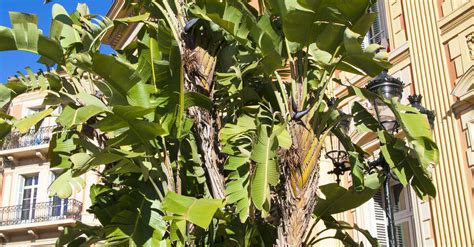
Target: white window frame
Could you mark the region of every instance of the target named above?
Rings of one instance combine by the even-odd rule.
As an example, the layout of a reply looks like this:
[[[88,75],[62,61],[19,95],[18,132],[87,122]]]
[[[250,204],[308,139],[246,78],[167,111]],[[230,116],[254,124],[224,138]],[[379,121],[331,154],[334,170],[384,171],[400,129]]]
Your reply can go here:
[[[35,217],[32,213],[36,203],[38,203],[38,199],[39,199],[38,195],[40,187],[39,180],[39,173],[32,173],[28,174],[20,174],[19,177],[19,183],[18,204],[20,207],[21,212],[20,213],[20,217],[23,218],[23,211],[24,193],[25,189],[31,189],[31,193],[29,209],[28,214],[28,219],[23,219],[21,220],[26,222],[31,220]],[[36,184],[25,186],[25,182],[27,177],[36,177]],[[36,190],[36,195],[34,192],[35,188]]]
[[[393,213],[394,217],[394,221],[395,227],[403,223],[408,222],[410,238],[410,247],[414,247],[417,246],[416,237],[417,236],[414,221],[413,207],[412,200],[411,190],[410,186],[404,186],[400,195],[404,197],[405,204],[405,209]],[[400,183],[392,180],[390,185],[392,200],[394,203],[395,201],[393,190],[392,190],[394,186],[399,185]],[[401,243],[396,243],[399,245]]]

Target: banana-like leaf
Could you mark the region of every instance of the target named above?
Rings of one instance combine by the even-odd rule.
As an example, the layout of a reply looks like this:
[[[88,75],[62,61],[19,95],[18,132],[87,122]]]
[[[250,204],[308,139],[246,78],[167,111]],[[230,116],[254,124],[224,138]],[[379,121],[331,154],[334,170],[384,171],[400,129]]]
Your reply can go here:
[[[22,134],[26,133],[29,129],[41,121],[46,117],[50,115],[54,110],[53,108],[49,108],[47,109],[42,111],[21,119],[17,121],[14,125]]]
[[[239,117],[236,124],[226,124],[219,134],[220,140],[223,145],[223,151],[229,155],[224,165],[224,169],[230,171],[230,173],[227,177],[228,181],[226,185],[226,203],[235,205],[237,211],[241,222],[245,222],[248,217],[251,204],[249,187],[250,189],[250,156],[251,154],[249,150],[252,144],[252,137],[256,130],[255,119],[247,114],[244,114]]]
[[[12,128],[12,126],[3,119],[0,118],[0,140],[4,139],[10,132]]]
[[[372,247],[379,247],[380,245],[377,239],[371,236],[369,231],[361,228],[355,223],[353,226],[346,222],[342,221],[338,221],[331,216],[326,216],[322,218],[326,227],[329,229],[333,229],[337,231],[333,238],[338,240],[342,242],[346,246],[352,246],[356,247],[363,246],[363,242],[357,243],[347,231],[348,230],[355,230],[362,234],[368,241]],[[313,243],[315,244],[319,242],[317,238]],[[323,241],[323,238],[318,239]]]
[[[257,129],[257,139],[252,151],[251,158],[256,164],[255,172],[252,178],[251,189],[251,194],[252,200],[256,208],[263,211],[264,213],[268,213],[270,209],[270,186],[276,186],[279,181],[279,173],[277,165],[276,151],[278,147],[278,142],[275,133],[269,133],[268,129],[269,125],[261,124]]]
[[[327,184],[320,187],[321,192],[325,195],[325,199],[319,198],[318,202],[313,212],[318,218],[329,215],[346,211],[358,207],[373,197],[375,193],[379,190],[386,178],[376,173],[368,175],[366,175],[364,183],[365,187],[362,191],[358,191],[353,187],[347,189],[335,183]]]
[[[208,228],[214,215],[223,205],[223,200],[217,199],[209,199],[205,198],[199,199],[191,197],[180,195],[173,192],[168,192],[164,200],[162,205],[164,210],[173,214],[173,219],[178,222],[183,221],[187,221],[192,223],[204,229]]]
[[[139,246],[162,246],[163,242],[163,237],[166,231],[166,223],[162,215],[162,208],[159,201],[150,199],[145,195],[136,191],[127,191],[127,193],[117,193],[118,200],[112,200],[109,204],[105,204],[103,208],[95,207],[94,209],[99,216],[99,220],[108,224],[104,227],[105,237],[108,242],[114,245]],[[101,200],[110,200],[104,195]]]
[[[127,102],[126,98],[130,89],[138,83],[142,79],[138,76],[135,76],[134,72],[135,70],[131,64],[121,61],[114,57],[109,55],[97,54],[93,56],[92,61],[93,65],[92,70],[100,76],[106,80],[108,87],[118,94],[115,94],[110,95],[114,102],[119,102],[123,103]]]
[[[36,15],[34,15],[16,12],[10,12],[10,17],[12,25],[12,28],[0,27],[0,51],[15,50],[20,50],[32,52],[43,56],[59,64],[63,62],[63,49],[57,41],[44,36],[43,36],[38,28],[38,20]]]
[[[196,106],[200,107],[209,111],[212,110],[213,104],[212,106],[212,101],[206,96],[197,92],[187,92],[185,95],[185,108],[187,108],[192,106]]]
[[[354,102],[354,104],[352,108],[352,114],[355,125],[358,131],[358,132],[362,133],[369,132],[377,132],[378,128],[379,128],[379,124],[372,114],[371,114],[358,102]]]
[[[75,145],[73,140],[79,136],[73,132],[55,132],[52,136],[49,147],[50,161],[51,167],[54,167],[66,169],[71,168],[72,164],[70,160],[70,156],[73,151],[77,149],[77,146]]]
[[[256,16],[250,10],[247,5],[239,1],[233,1],[221,2],[213,0],[207,4],[212,5],[212,8],[206,8],[193,5],[191,10],[196,16],[216,24],[224,30],[231,34],[233,38],[246,47],[254,53],[259,53],[262,58],[261,63],[264,72],[271,75],[277,69],[282,67],[283,63],[282,53],[283,49],[282,37],[274,30],[270,15],[266,13],[257,21]],[[254,43],[257,47],[252,47]]]
[[[7,104],[10,102],[12,91],[4,85],[2,84],[0,84],[0,108],[2,108]]]
[[[395,99],[390,100],[385,100],[379,96],[365,89],[348,86],[349,95],[358,97],[371,101],[378,100],[385,103],[393,113],[401,126],[407,138],[411,145],[405,145],[401,141],[395,140],[391,137],[384,134],[378,134],[383,145],[391,145],[391,146],[382,147],[382,151],[387,158],[390,165],[397,168],[395,172],[399,174],[402,181],[407,182],[412,175],[414,177],[412,184],[419,197],[423,199],[425,195],[436,196],[436,190],[431,180],[431,176],[428,167],[433,164],[437,163],[439,155],[438,147],[432,139],[430,128],[426,115],[422,114],[416,109],[412,107],[402,105]],[[402,155],[402,160],[396,155]]]
[[[424,198],[427,194],[433,197],[436,196],[436,189],[431,179],[431,175],[427,167],[420,165],[420,161],[412,156],[416,156],[415,151],[410,149],[406,144],[404,140],[394,138],[384,131],[379,131],[379,139],[381,143],[380,149],[386,162],[388,163],[400,182],[404,185],[406,185],[410,182],[415,191],[420,198]]]
[[[342,61],[339,65],[338,68],[342,70],[347,71],[358,74],[366,74],[373,77],[377,76],[382,70],[387,69],[391,67],[391,65],[388,61],[388,53],[384,52],[375,53],[374,51],[370,49],[362,50],[361,43],[360,39],[361,35],[348,28],[344,31],[344,45],[346,52]]]
[[[90,118],[100,113],[104,112],[104,108],[94,105],[89,105],[77,108],[73,108],[73,107],[69,105],[65,107],[56,121],[64,127],[66,128],[70,128],[76,125],[82,124],[84,123]]]
[[[77,193],[78,192],[85,186],[85,182],[82,177],[74,177],[72,174],[72,170],[66,170],[65,172],[61,174],[58,178],[56,178],[54,182],[49,186],[48,190],[49,192],[49,196],[57,196],[61,198],[67,198],[71,196],[73,192]]]

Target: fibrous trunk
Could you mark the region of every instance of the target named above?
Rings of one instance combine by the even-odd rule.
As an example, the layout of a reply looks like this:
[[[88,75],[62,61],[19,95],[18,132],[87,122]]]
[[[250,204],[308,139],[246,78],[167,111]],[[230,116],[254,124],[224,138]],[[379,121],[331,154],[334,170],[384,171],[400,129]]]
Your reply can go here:
[[[320,149],[317,148],[319,143],[318,139],[314,137],[313,133],[300,125],[291,124],[293,146],[288,150],[280,151],[280,166],[285,179],[280,190],[278,201],[281,215],[280,223],[278,227],[278,238],[276,242],[276,246],[283,247],[292,246],[302,246],[304,238],[307,233],[308,228],[314,208],[317,202],[317,195],[319,172],[318,161],[320,157]]]
[[[190,107],[187,114],[194,119],[194,131],[202,161],[207,174],[207,179],[211,191],[214,198],[225,198],[225,185],[223,173],[223,166],[224,158],[219,150],[218,133],[220,125],[219,117],[214,110],[210,112],[198,107]],[[183,61],[185,69],[186,81],[185,86],[187,91],[192,91],[201,93],[213,100],[213,86],[212,82],[216,61],[216,54],[218,51],[218,45],[208,42],[205,47],[202,43],[197,47],[195,37],[185,35],[185,42]]]

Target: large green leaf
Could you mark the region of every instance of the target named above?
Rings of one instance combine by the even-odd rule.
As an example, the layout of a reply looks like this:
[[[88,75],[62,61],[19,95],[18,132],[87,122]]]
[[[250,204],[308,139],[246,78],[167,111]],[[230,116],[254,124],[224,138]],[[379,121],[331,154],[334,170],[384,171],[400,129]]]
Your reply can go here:
[[[361,74],[366,74],[373,77],[378,75],[382,71],[391,67],[391,65],[388,61],[388,54],[381,51],[375,54],[375,50],[371,49],[362,50],[361,41],[361,34],[355,32],[348,28],[345,29],[344,36],[344,46],[346,50],[346,53],[343,58],[342,63],[339,64],[338,68],[352,73]]]
[[[439,151],[437,146],[432,139],[430,128],[426,115],[422,114],[412,107],[400,104],[395,98],[390,101],[386,100],[366,89],[348,86],[349,96],[357,96],[363,99],[367,99],[370,101],[378,100],[384,102],[394,114],[396,119],[401,126],[408,140],[411,145],[405,145],[404,142],[396,140],[384,134],[379,135],[379,138],[383,144],[391,146],[380,147],[383,153],[384,151],[388,161],[392,167],[397,167],[395,171],[400,178],[404,183],[408,181],[411,176],[415,176],[412,180],[412,184],[418,196],[422,199],[425,195],[436,196],[436,190],[431,180],[431,176],[428,167],[438,161]]]
[[[0,118],[0,140],[1,140],[7,136],[10,133],[12,126],[3,119]]]
[[[12,91],[4,85],[2,84],[0,84],[0,108],[4,107],[10,101],[11,97],[11,95]]]
[[[74,142],[74,139],[78,137],[76,133],[70,132],[55,132],[52,136],[49,147],[50,163],[51,167],[63,168],[64,169],[71,168],[72,164],[70,160],[70,155],[71,157],[73,151],[77,149],[77,147]]]
[[[100,214],[102,222],[107,224],[104,228],[107,241],[114,245],[139,246],[162,246],[162,240],[166,230],[166,223],[161,215],[162,211],[160,201],[150,199],[138,191],[126,192],[124,193],[118,193],[118,200],[113,200],[108,204],[104,204],[105,208],[95,208],[97,214]],[[108,195],[104,195],[100,197],[105,199]],[[105,219],[110,220],[106,223]]]
[[[379,134],[379,138],[381,142],[381,146],[380,148],[386,161],[402,184],[406,185],[409,181],[420,199],[428,195],[433,197],[436,196],[436,189],[431,179],[431,174],[428,170],[429,168],[424,166],[425,163],[421,162],[414,157],[418,156],[415,151],[410,149],[403,140],[397,139],[392,137],[385,132],[380,131]]]
[[[270,186],[276,186],[279,181],[279,175],[276,157],[276,151],[278,147],[278,143],[276,138],[272,133],[268,133],[268,126],[261,123],[257,130],[257,139],[252,151],[251,158],[256,164],[255,172],[252,179],[251,188],[251,194],[252,200],[256,208],[268,213],[270,209]]]
[[[59,176],[49,187],[48,189],[49,193],[49,196],[57,196],[61,198],[67,198],[71,196],[73,192],[77,193],[78,192],[85,186],[85,182],[82,177],[74,177],[71,170],[67,170]]]
[[[363,133],[366,132],[377,132],[379,127],[379,124],[372,114],[371,114],[359,103],[354,101],[354,105],[352,107],[352,111],[353,119],[355,123],[355,125],[359,132]]]
[[[42,35],[37,25],[38,23],[37,16],[34,15],[16,12],[10,12],[10,17],[12,25],[12,29],[0,26],[0,51],[15,50],[20,50],[27,51],[39,54],[57,63],[61,63],[63,59],[63,51],[58,42]]]
[[[199,199],[191,197],[180,195],[173,192],[168,192],[163,202],[163,209],[173,214],[173,219],[177,221],[187,221],[205,229],[209,226],[214,215],[219,209],[223,207],[223,200],[217,199],[209,199],[205,198]]]
[[[69,226],[64,227],[64,229],[59,237],[56,242],[56,246],[76,246],[80,245],[85,246],[92,245],[97,242],[101,240],[103,236],[103,231],[102,226],[92,226],[84,224],[78,220],[73,227]]]
[[[208,97],[202,94],[195,92],[187,92],[185,95],[185,108],[187,108],[193,106],[197,106],[210,111],[212,108],[213,107],[212,102]]]
[[[57,3],[52,6],[52,17],[53,19],[51,23],[50,32],[50,37],[60,42],[62,47],[70,47],[75,44],[81,42],[80,34],[73,26],[73,21],[64,7]]]
[[[28,116],[17,121],[14,125],[20,132],[21,133],[25,134],[28,130],[53,112],[54,110],[53,108],[49,108],[47,109],[42,111],[34,114],[30,116]]]
[[[100,54],[93,55],[92,62],[93,63],[92,70],[106,80],[107,84],[112,90],[118,94],[118,95],[115,94],[111,95],[116,101],[121,102],[126,102],[126,100],[129,90],[137,84],[141,79],[140,77],[134,74],[135,68],[130,64],[122,61],[113,56]]]
[[[356,247],[363,246],[362,242],[357,243],[347,231],[348,230],[355,230],[362,234],[369,242],[373,247],[379,247],[380,245],[377,239],[371,235],[369,231],[361,228],[355,223],[353,226],[346,222],[342,221],[338,221],[331,216],[325,216],[322,218],[327,229],[333,229],[337,231],[333,238],[339,240],[346,246],[352,246]],[[323,238],[322,236],[319,240],[321,241]],[[317,241],[313,243],[320,242]]]
[[[314,210],[314,214],[319,218],[324,216],[342,212],[355,208],[361,205],[373,197],[375,193],[379,190],[385,179],[385,177],[375,173],[366,176],[364,184],[365,185],[364,190],[360,191],[356,191],[353,187],[346,189],[340,186],[336,183],[327,184],[319,187],[323,195],[324,194],[325,198],[319,198],[318,202]]]
[[[98,106],[93,104],[89,105],[83,107],[75,108],[69,105],[65,107],[56,121],[60,124],[66,128],[70,128],[73,126],[85,123],[88,119],[100,113],[104,112],[104,108]]]
[[[247,114],[242,114],[237,120],[237,124],[226,124],[219,134],[220,139],[223,146],[223,151],[229,155],[224,165],[224,169],[230,171],[230,174],[227,176],[228,180],[225,191],[226,193],[226,203],[235,205],[237,211],[241,222],[245,222],[248,217],[251,204],[249,187],[250,189],[250,160],[251,152],[247,149],[250,149],[252,144],[252,136],[256,130],[255,119]]]

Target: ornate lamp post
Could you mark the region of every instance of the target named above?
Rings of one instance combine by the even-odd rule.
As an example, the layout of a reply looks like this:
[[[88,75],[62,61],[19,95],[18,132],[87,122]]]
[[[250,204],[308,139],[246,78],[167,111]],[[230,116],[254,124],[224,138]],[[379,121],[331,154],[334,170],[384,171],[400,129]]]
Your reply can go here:
[[[387,71],[384,71],[366,85],[367,89],[388,100],[395,98],[399,103],[402,96],[404,83],[398,79],[388,75]],[[390,167],[385,161],[385,160],[381,154],[378,159],[368,164],[372,166],[382,167],[387,173],[387,177],[384,186],[384,199],[387,222],[387,228],[389,240],[389,245],[393,247],[397,246],[395,225],[391,199],[390,180],[392,176],[390,172]],[[381,127],[390,133],[394,134],[394,133],[398,132],[399,125],[392,111],[390,111],[385,103],[377,99],[372,102],[376,116],[381,125]]]
[[[368,163],[370,168],[383,169],[387,175],[384,185],[384,201],[387,220],[387,228],[389,240],[389,246],[393,247],[397,247],[395,225],[392,204],[391,200],[390,179],[398,180],[381,154],[377,159]],[[372,92],[377,94],[387,100],[395,99],[399,102],[402,97],[404,84],[401,80],[388,75],[387,71],[384,71],[368,83],[366,88]],[[399,125],[394,114],[382,100],[377,99],[371,102],[374,107],[376,117],[382,128],[392,134],[397,133],[399,129]],[[335,168],[328,173],[337,175],[336,181],[340,183],[340,176],[346,172],[351,170],[351,166],[348,157],[348,153],[342,149],[340,142],[338,147],[326,153],[326,157],[331,159]],[[407,97],[411,106],[417,109],[422,113],[427,115],[431,127],[433,127],[435,117],[434,112],[427,109],[421,105],[421,95],[415,95]],[[349,129],[350,119],[344,112],[338,111],[344,117],[338,126],[343,132],[347,133]],[[328,105],[331,105],[331,100]],[[331,139],[331,144],[334,142]]]
[[[389,100],[396,97],[396,98],[399,103],[402,96],[404,83],[398,79],[388,75],[386,70],[367,84],[367,89]],[[389,245],[394,247],[397,246],[395,226],[392,206],[391,201],[390,179],[392,178],[398,180],[391,170],[389,166],[381,154],[378,159],[369,163],[369,166],[381,167],[386,170],[387,178],[384,185],[385,203],[385,208],[388,222],[387,227],[389,238]],[[372,103],[375,109],[376,117],[384,129],[393,134],[397,132],[399,125],[394,115],[383,102],[379,100],[376,100]],[[431,127],[433,127],[435,117],[434,112],[427,109],[421,105],[421,95],[415,95],[407,97],[411,105],[422,113],[427,115]]]

